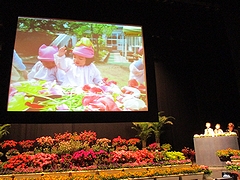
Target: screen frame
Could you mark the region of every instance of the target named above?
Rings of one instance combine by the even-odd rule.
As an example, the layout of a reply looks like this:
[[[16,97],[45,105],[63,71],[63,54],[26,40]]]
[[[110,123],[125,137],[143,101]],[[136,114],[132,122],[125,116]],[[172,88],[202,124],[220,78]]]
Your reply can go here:
[[[104,17],[101,21],[98,16],[98,18],[94,18],[90,16],[86,18],[78,18],[76,15],[72,17],[60,14],[54,16],[50,15],[45,15],[42,13],[39,15],[30,12],[24,13],[15,12],[11,17],[9,16],[5,18],[3,23],[4,29],[4,36],[5,40],[2,46],[2,56],[3,62],[1,66],[1,71],[2,77],[6,77],[1,81],[2,92],[1,111],[1,122],[8,123],[100,123],[123,122],[136,122],[157,121],[158,117],[158,113],[156,94],[155,76],[154,67],[154,62],[150,59],[153,59],[151,53],[150,47],[147,46],[151,43],[150,34],[148,34],[148,24],[141,23],[136,21],[131,22],[122,20],[117,18],[115,19],[109,18],[109,21],[106,21]],[[16,33],[17,23],[18,17],[31,17],[42,18],[65,19],[80,21],[94,22],[101,23],[118,24],[131,25],[142,26],[145,50],[146,77],[147,81],[146,85],[148,90],[148,111],[131,111],[109,112],[95,112],[90,111],[86,112],[85,111],[77,112],[8,112],[7,109],[8,95],[10,80],[12,61],[7,61],[7,59],[12,59],[15,39]]]

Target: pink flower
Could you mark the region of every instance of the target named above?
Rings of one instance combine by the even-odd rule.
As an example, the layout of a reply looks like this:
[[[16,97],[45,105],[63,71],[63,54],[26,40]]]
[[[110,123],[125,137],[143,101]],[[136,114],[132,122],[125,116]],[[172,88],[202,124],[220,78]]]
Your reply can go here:
[[[69,108],[66,104],[62,104],[58,106],[57,105],[57,110],[69,110]]]

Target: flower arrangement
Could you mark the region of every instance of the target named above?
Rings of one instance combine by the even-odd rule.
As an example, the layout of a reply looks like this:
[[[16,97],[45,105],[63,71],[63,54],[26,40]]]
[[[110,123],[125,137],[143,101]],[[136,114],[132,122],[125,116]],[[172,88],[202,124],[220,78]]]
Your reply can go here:
[[[34,142],[35,144],[35,140],[25,140],[18,142],[19,145],[26,151],[28,151],[31,147],[32,149]]]
[[[99,138],[101,139],[97,139],[96,142],[92,147],[93,150],[96,151],[104,150],[105,151],[109,151],[107,152],[111,151],[111,147],[110,149],[111,145],[110,147],[111,140],[106,138]]]
[[[153,144],[149,144],[147,147],[148,150],[153,151],[161,150],[161,148],[159,144],[160,143],[151,143]]]
[[[16,168],[20,168],[24,169],[30,167],[31,167],[32,155],[24,154],[18,154],[20,155],[12,156],[3,166],[4,169],[14,170]]]
[[[61,134],[63,133],[56,133],[54,134],[54,138],[56,142],[65,141],[69,141],[72,137],[73,136],[72,133],[66,132],[65,133]]]
[[[136,138],[131,138],[127,140],[126,143],[126,144],[130,146],[134,145],[138,145],[136,144],[140,143],[140,139]]]
[[[36,142],[42,147],[52,147],[54,144],[54,139],[50,136],[43,136],[41,137],[36,139]]]
[[[72,158],[75,164],[81,167],[83,167],[93,165],[94,159],[97,157],[95,152],[91,149],[87,151],[83,150],[78,151],[73,154]]]
[[[79,140],[83,142],[88,142],[89,144],[90,145],[94,144],[97,138],[96,132],[92,131],[88,131],[84,130],[86,131],[80,133],[79,136]]]
[[[31,163],[31,167],[39,167],[43,169],[44,170],[49,169],[55,166],[58,162],[58,156],[55,154],[39,153],[38,154],[32,155],[31,160],[32,160]]]
[[[238,155],[234,155],[229,158],[232,160],[240,160],[240,156]]]
[[[168,151],[167,153],[166,151],[164,158],[162,159],[167,160],[184,160],[185,158],[184,154],[182,152],[172,151],[173,152]]]
[[[17,142],[13,140],[5,140],[5,141],[1,143],[1,148],[3,149],[16,147],[17,146]]]
[[[52,147],[51,152],[54,153],[58,154],[59,155],[67,154],[71,154],[81,149],[88,149],[89,147],[89,146],[80,141],[76,141],[72,139],[68,140],[70,141],[61,141],[57,143]]]
[[[113,138],[112,142],[112,146],[115,147],[120,147],[128,145],[127,144],[127,140],[123,138],[122,139],[119,135],[117,138]]]
[[[199,168],[200,168],[203,173],[204,171],[204,174],[209,175],[211,175],[212,171],[210,170],[208,166],[202,165],[200,165]]]
[[[216,155],[219,157],[224,157],[222,156],[226,157],[230,157],[234,155],[240,155],[240,150],[230,149],[232,148],[226,148],[228,149],[218,150],[216,153]]]
[[[166,143],[166,144],[161,145],[161,149],[165,151],[169,151],[173,148],[172,147],[170,144]]]
[[[128,150],[132,151],[136,151],[139,150],[137,146],[135,146],[141,142],[140,139],[136,138],[131,138],[126,141],[126,142]]]
[[[24,152],[23,150],[22,154],[17,154],[9,159],[8,161],[3,162],[3,168],[4,172],[11,171],[11,173],[38,172],[55,171],[77,170],[100,169],[106,169],[128,167],[157,166],[187,164],[188,164],[192,161],[186,159],[182,152],[170,152],[171,146],[170,144],[163,144],[160,148],[156,142],[150,145],[150,149],[146,148],[139,150],[136,145],[141,141],[137,138],[125,139],[119,136],[111,140],[106,138],[96,139],[96,133],[91,131],[85,131],[79,134],[66,132],[62,134],[55,134],[53,139],[51,136],[43,136],[34,140],[26,140],[18,142],[19,145],[24,149],[35,147],[34,153]],[[17,142],[6,141],[4,147],[16,146]],[[89,137],[90,141],[87,141]]]
[[[167,177],[171,175],[185,174],[189,174],[204,173],[204,170],[198,165],[194,165],[194,166],[183,168],[173,168],[165,169],[157,168],[139,171],[132,172],[118,171],[120,172],[113,173],[99,172],[94,174],[92,173],[87,173],[87,172],[75,175],[69,174],[69,176],[57,176],[44,175],[34,178],[36,180],[43,180],[41,179],[48,180],[54,179],[59,180],[86,180],[98,179],[105,180],[112,180],[125,179],[132,178],[157,177]],[[23,178],[26,180],[30,180],[32,178]],[[31,170],[30,167],[29,170]]]
[[[14,156],[20,154],[20,153],[17,149],[13,148],[9,150],[8,150],[5,155],[8,157]]]
[[[59,162],[62,168],[70,169],[70,167],[71,167],[73,163],[72,162],[72,155],[70,154],[64,154],[64,156],[63,154],[59,160]]]
[[[195,151],[192,149],[188,147],[184,147],[181,151],[187,159],[191,159],[193,162],[195,158]]]
[[[240,171],[240,163],[230,162],[232,161],[227,161],[226,164],[226,166],[225,166],[227,170],[234,171]]]

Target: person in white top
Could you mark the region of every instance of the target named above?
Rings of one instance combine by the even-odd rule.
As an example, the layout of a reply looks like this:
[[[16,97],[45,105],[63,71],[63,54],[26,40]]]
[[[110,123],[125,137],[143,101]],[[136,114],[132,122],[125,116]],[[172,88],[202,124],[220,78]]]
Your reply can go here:
[[[28,80],[32,80],[33,79],[38,80],[55,81],[56,81],[57,84],[61,85],[63,81],[65,73],[65,72],[57,68],[57,67],[54,61],[54,54],[58,52],[58,48],[55,46],[47,46],[44,44],[40,46],[39,50],[38,59],[39,61],[33,66],[31,70],[28,74]]]
[[[212,128],[211,129],[211,124],[212,123],[208,122],[206,124],[206,129],[204,131],[204,135],[207,136],[214,136],[214,132]]]
[[[216,124],[215,127],[214,134],[223,134],[223,130],[220,128],[220,124]]]
[[[65,78],[62,84],[62,86],[67,87],[82,87],[87,84],[91,84],[100,85],[103,83],[100,71],[97,68],[93,63],[94,53],[93,45],[89,39],[84,37],[78,42],[77,43],[73,50],[73,59],[69,58],[66,58],[65,54],[66,52],[66,47],[61,47],[58,52],[59,53],[54,54],[54,59],[57,66],[59,68],[65,71],[66,73]]]
[[[139,60],[135,61],[134,62],[130,64],[129,68],[130,72],[129,76],[129,80],[133,79],[138,80],[136,81],[142,84],[145,83],[146,79],[145,74],[144,55],[144,51],[143,47],[140,47],[138,51],[138,54],[142,57]]]

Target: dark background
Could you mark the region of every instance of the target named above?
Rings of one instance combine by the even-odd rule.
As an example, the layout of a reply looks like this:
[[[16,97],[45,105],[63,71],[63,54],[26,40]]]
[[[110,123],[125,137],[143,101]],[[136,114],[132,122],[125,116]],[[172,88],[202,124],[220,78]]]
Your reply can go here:
[[[163,143],[170,143],[177,151],[185,146],[193,147],[193,135],[202,133],[207,121],[211,122],[214,127],[217,122],[221,124],[223,130],[226,130],[228,122],[233,122],[236,126],[240,125],[239,115],[240,101],[240,28],[239,6],[238,1],[213,1],[161,0],[144,1],[138,0],[120,1],[73,1],[75,2],[49,1],[45,0],[36,2],[18,1],[14,4],[10,2],[2,3],[0,12],[1,22],[1,30],[6,31],[14,35],[15,27],[14,23],[18,15],[24,15],[48,17],[61,17],[73,19],[133,24],[139,24],[143,25],[145,45],[146,45],[146,60],[154,62],[155,76],[151,82],[151,87],[157,88],[152,90],[154,98],[157,98],[158,111],[164,111],[166,116],[172,116],[176,118],[173,126],[164,126],[164,132],[161,138]],[[52,135],[56,132],[92,130],[96,131],[99,137],[107,137],[112,138],[120,135],[125,138],[133,137],[136,133],[131,127],[131,123],[112,123],[70,124],[34,124],[34,116],[31,124],[13,124],[9,135],[4,138],[12,138],[17,140],[26,139],[33,139],[42,135]],[[1,49],[13,42],[7,40],[2,32],[1,37]],[[68,122],[68,118],[64,117],[64,119],[53,119],[54,122]],[[6,82],[6,86],[8,86],[8,79],[2,76],[2,81]],[[1,66],[4,66],[4,56],[0,57],[2,62]],[[18,121],[24,122],[23,118]],[[149,143],[154,140],[150,138]],[[79,118],[75,120],[79,123]]]

